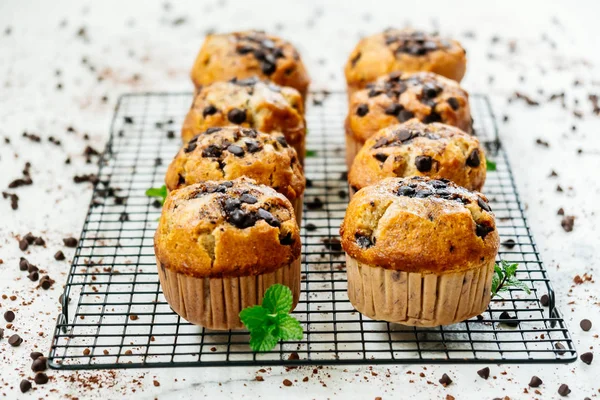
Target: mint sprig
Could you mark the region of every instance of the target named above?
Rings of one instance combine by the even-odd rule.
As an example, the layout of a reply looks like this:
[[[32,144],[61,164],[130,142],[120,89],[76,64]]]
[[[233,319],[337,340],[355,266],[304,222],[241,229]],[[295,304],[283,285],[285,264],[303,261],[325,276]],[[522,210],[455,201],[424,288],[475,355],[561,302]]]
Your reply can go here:
[[[145,194],[149,197],[153,197],[158,198],[161,205],[163,205],[168,193],[167,189],[165,185],[162,186],[157,188],[150,188],[146,190]]]
[[[497,166],[495,162],[488,159],[486,159],[486,167],[487,171],[496,171]]]
[[[280,340],[301,340],[303,337],[303,330],[298,320],[290,315],[293,302],[293,297],[292,292],[287,286],[279,284],[274,284],[267,289],[263,298],[262,305],[257,305],[248,307],[242,310],[239,315],[242,322],[250,333],[250,347],[255,352],[264,352],[272,350]]]
[[[492,298],[501,292],[505,292],[512,288],[523,290],[528,294],[532,293],[526,283],[520,281],[516,276],[516,271],[518,267],[518,263],[510,264],[503,260],[502,259],[500,265],[496,264],[494,267],[494,274],[492,278]]]

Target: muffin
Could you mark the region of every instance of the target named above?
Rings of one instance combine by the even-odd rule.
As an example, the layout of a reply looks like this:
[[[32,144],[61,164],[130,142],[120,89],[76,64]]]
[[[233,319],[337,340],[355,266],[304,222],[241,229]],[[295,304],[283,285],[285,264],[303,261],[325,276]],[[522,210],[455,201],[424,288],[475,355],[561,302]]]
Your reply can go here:
[[[480,191],[484,184],[486,176],[485,152],[478,139],[457,128],[439,123],[425,124],[416,119],[412,119],[404,123],[390,126],[381,130],[366,141],[354,160],[348,175],[351,194],[363,188],[386,178],[395,177],[427,176],[435,179],[446,178],[467,189]]]
[[[499,240],[494,218],[486,197],[479,193],[466,190],[445,179],[436,180],[425,177],[388,178],[358,191],[351,200],[340,230],[342,246],[346,254],[349,299],[356,309],[369,318],[414,326],[435,326],[453,324],[480,314],[487,309],[491,295],[491,283]]]
[[[305,141],[306,127],[302,99],[297,90],[289,87],[281,87],[271,83],[260,81],[254,77],[243,80],[234,79],[228,82],[217,82],[202,88],[196,96],[183,124],[182,137],[184,143],[199,133],[209,128],[233,124],[253,128],[266,133],[279,132],[284,134],[288,143],[295,148],[302,163],[305,155]]]
[[[299,54],[292,44],[278,37],[267,34],[262,31],[251,30],[247,31],[208,35],[196,59],[191,72],[191,78],[197,89],[203,86],[219,81],[225,81],[234,78],[243,79],[255,76],[261,79],[268,80],[282,86],[288,86],[297,89],[305,100],[310,80]]]
[[[439,122],[458,127],[468,133],[472,132],[472,121],[469,104],[468,93],[453,81],[432,73],[421,72],[412,74],[405,74],[393,73],[382,77],[375,82],[367,85],[366,89],[355,92],[350,99],[348,116],[346,120],[347,162],[349,169],[352,161],[364,143],[368,139],[381,129],[399,122],[405,122],[413,118],[417,118],[425,123]]]
[[[345,74],[349,92],[362,89],[367,84],[386,74],[399,71],[409,73],[422,71],[435,73],[460,82],[465,73],[466,67],[466,52],[458,41],[442,38],[435,34],[428,34],[421,31],[409,29],[391,29],[362,39],[351,53],[345,67]]]
[[[216,330],[239,329],[243,326],[239,318],[240,311],[249,306],[260,304],[265,291],[270,285],[278,283],[288,286],[293,292],[293,309],[298,302],[300,289],[300,253],[301,245],[299,231],[291,204],[285,197],[269,187],[256,184],[248,178],[240,178],[232,181],[208,181],[191,185],[170,192],[165,202],[154,239],[154,245],[158,268],[158,274],[164,295],[172,309],[189,322]]]
[[[279,133],[268,134],[249,128],[242,128],[238,126],[228,126],[220,128],[211,128],[195,136],[181,148],[167,169],[165,180],[167,190],[174,190],[190,185],[209,180],[230,180],[244,176],[253,179],[259,184],[263,184],[272,188],[286,197],[293,205],[297,221],[301,219],[305,178],[295,150],[287,144],[285,137]]]

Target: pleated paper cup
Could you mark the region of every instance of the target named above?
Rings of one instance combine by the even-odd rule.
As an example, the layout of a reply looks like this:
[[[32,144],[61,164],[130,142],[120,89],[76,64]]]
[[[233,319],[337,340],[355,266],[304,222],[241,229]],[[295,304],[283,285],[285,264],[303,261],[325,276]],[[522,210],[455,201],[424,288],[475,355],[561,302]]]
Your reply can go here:
[[[294,209],[295,217],[298,225],[300,226],[302,221],[303,203],[304,196],[302,194],[301,196],[295,199],[290,201]]]
[[[491,281],[493,273],[494,261],[477,268],[466,271],[437,274],[428,274],[398,271],[362,263],[347,255],[346,260],[348,280],[348,296],[355,309],[369,318],[407,325],[429,327],[458,323],[480,314],[486,310],[491,298]]]
[[[192,323],[214,330],[242,329],[243,325],[239,317],[240,311],[246,307],[261,304],[265,292],[272,284],[281,284],[289,287],[293,294],[293,310],[299,301],[300,289],[300,273],[301,261],[300,257],[292,263],[269,273],[251,276],[220,278],[197,278],[175,272],[157,262],[159,279],[166,299],[173,310],[183,318]]]

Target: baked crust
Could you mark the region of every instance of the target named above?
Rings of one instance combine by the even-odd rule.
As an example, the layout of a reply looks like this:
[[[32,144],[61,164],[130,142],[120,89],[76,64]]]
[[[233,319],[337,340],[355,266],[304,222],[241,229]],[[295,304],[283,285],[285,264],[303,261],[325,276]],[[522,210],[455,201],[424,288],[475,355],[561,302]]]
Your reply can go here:
[[[284,134],[288,142],[297,149],[299,145],[304,148],[306,128],[302,98],[298,91],[290,87],[281,87],[275,84],[261,81],[255,78],[250,78],[242,80],[235,79],[227,82],[216,82],[202,88],[196,96],[186,117],[181,132],[183,141],[186,142],[199,133],[211,127],[219,127],[233,124],[253,128],[265,133],[280,132]]]
[[[250,30],[248,31],[208,35],[205,40],[194,63],[191,73],[191,79],[197,88],[219,81],[226,81],[234,78],[243,79],[255,76],[261,79],[268,80],[282,86],[287,86],[297,89],[305,99],[310,80],[299,54],[292,44],[276,36],[270,35],[262,31]]]
[[[348,207],[340,230],[342,247],[347,254],[362,263],[398,271],[429,273],[437,274],[470,270],[487,264],[495,259],[499,244],[499,238],[494,218],[484,195],[464,189],[447,180],[435,180],[424,177],[407,178],[388,178],[357,192],[353,197]]]
[[[305,180],[302,169],[295,150],[287,144],[284,136],[279,133],[268,134],[249,128],[242,128],[238,126],[228,126],[220,128],[212,128],[195,136],[181,148],[167,169],[165,180],[167,188],[171,190],[208,180],[230,180],[244,176],[254,179],[258,184],[267,185],[287,197],[291,201],[301,197],[305,188]]]
[[[155,253],[158,261],[163,267],[188,276],[213,278],[251,276],[267,273],[290,264],[300,256],[301,244],[299,230],[291,204],[285,197],[267,186],[255,184],[253,180],[245,177],[230,181],[208,181],[191,185],[170,192],[165,202],[154,239]]]
[[[351,53],[345,67],[345,74],[348,86],[352,91],[364,88],[366,84],[375,80],[380,76],[396,71],[401,71],[407,73],[422,71],[432,72],[460,82],[466,71],[466,52],[458,41],[443,38],[412,29],[388,29],[384,31],[362,39]]]
[[[486,176],[486,167],[485,152],[478,139],[457,128],[440,123],[424,124],[416,119],[382,129],[367,141],[355,158],[348,176],[349,183],[355,191],[389,177],[429,176],[436,179],[445,178],[470,190],[482,190]]]
[[[468,93],[459,86],[456,82],[435,74],[427,72],[421,72],[412,74],[401,74],[393,73],[383,76],[373,83],[367,85],[365,89],[355,92],[350,99],[347,129],[347,134],[353,135],[356,140],[363,143],[381,129],[399,122],[405,122],[414,117],[426,123],[439,122],[458,127],[468,133],[472,132],[472,121],[469,104]]]

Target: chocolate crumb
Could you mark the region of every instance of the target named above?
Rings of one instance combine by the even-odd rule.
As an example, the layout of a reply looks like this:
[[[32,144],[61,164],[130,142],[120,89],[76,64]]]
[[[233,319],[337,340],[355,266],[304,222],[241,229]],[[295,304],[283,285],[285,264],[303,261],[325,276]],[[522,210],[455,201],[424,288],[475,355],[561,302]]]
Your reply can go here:
[[[293,383],[288,379],[284,379],[283,381],[283,385],[287,387],[289,387],[293,385]]]
[[[574,227],[574,223],[575,217],[573,216],[564,216],[561,222],[561,225],[565,231],[566,232],[570,232],[572,231]]]

